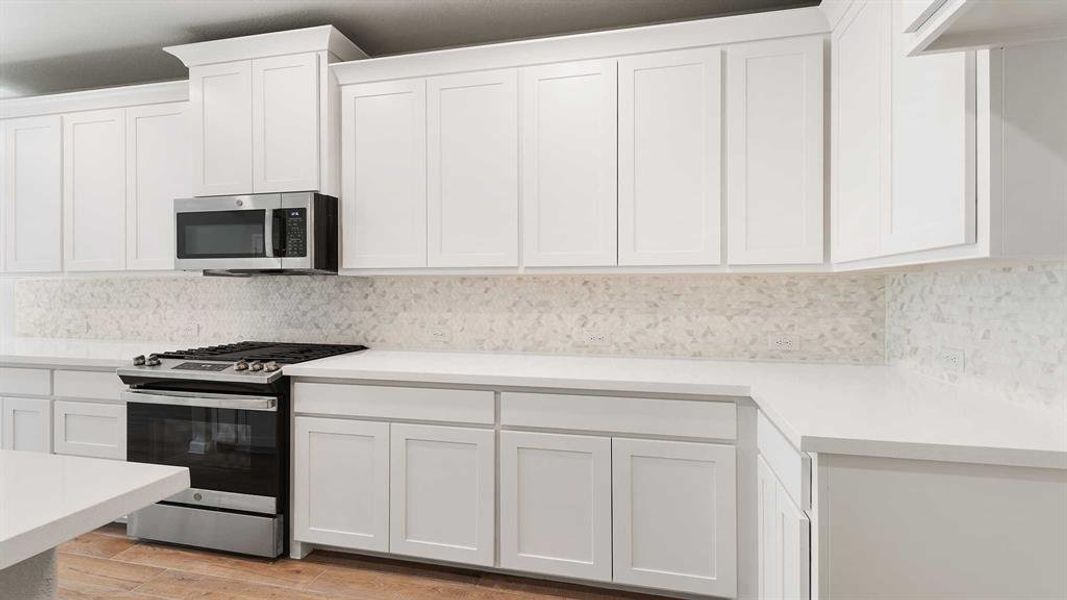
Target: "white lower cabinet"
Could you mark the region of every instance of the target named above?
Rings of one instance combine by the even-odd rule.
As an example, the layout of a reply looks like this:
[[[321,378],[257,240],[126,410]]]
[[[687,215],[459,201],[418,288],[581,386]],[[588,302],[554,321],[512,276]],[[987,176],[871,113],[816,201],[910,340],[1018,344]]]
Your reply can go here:
[[[757,460],[758,515],[758,597],[762,600],[793,599],[807,600],[810,596],[810,522],[805,513],[797,507],[761,455]]]
[[[735,448],[728,445],[615,438],[612,442],[613,520],[613,580],[618,583],[727,597],[736,596],[736,471]]]
[[[126,459],[126,405],[82,402],[55,401],[53,409],[54,438],[53,449],[56,454],[61,454],[122,460]]]
[[[294,472],[294,537],[299,541],[378,551],[388,551],[389,512],[389,423],[333,419],[297,417],[295,421]]]
[[[3,432],[1,437],[3,449],[44,452],[51,453],[52,441],[51,399],[6,397],[1,399]]]
[[[500,528],[500,564],[505,568],[591,580],[610,581],[612,577],[611,536],[611,438],[603,437],[515,432],[507,431],[500,434]]]
[[[395,424],[390,425],[390,552],[448,561],[490,566],[495,562],[495,465],[494,432],[486,429]]]

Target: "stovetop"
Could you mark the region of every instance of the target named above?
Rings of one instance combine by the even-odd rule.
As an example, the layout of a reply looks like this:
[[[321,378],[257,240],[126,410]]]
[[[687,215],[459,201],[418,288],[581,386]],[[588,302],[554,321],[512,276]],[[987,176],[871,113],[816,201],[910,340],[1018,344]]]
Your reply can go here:
[[[322,344],[275,342],[243,341],[235,343],[158,353],[157,358],[196,360],[225,361],[268,362],[272,361],[281,364],[293,364],[368,349],[362,345]]]

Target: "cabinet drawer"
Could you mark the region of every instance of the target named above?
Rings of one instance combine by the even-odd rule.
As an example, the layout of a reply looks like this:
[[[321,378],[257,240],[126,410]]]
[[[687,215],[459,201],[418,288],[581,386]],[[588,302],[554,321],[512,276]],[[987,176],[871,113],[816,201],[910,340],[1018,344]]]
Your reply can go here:
[[[492,391],[357,385],[298,382],[293,385],[294,409],[296,413],[438,421],[493,424],[495,419],[494,410],[494,395]]]
[[[124,460],[126,456],[126,407],[119,404],[55,401],[53,415],[54,420],[53,435],[55,453],[80,456]]]
[[[60,397],[83,398],[119,401],[125,387],[114,371],[74,371],[56,370],[54,377],[54,395]]]
[[[810,510],[811,460],[807,455],[798,451],[761,411],[757,418],[757,442],[759,454],[778,478],[789,495],[802,511]]]
[[[736,439],[736,405],[730,402],[671,400],[627,397],[505,392],[501,398],[501,421],[503,425],[545,428],[725,439]]]
[[[0,367],[0,394],[24,394],[47,395],[51,394],[51,383],[49,370],[45,369],[19,368]]]

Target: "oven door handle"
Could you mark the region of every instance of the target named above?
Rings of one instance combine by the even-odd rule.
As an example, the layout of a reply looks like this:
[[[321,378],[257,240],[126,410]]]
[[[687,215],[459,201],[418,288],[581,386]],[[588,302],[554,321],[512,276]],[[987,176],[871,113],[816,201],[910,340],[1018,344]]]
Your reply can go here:
[[[124,390],[121,395],[123,400],[128,403],[197,407],[224,409],[261,411],[277,412],[278,398],[267,396],[251,396],[231,394],[221,394],[186,392],[164,392],[145,390]]]

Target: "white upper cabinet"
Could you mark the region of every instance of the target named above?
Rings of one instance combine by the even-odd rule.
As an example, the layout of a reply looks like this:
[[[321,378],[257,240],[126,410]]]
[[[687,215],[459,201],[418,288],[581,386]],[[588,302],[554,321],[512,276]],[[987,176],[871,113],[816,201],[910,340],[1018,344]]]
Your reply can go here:
[[[976,120],[975,57],[973,51],[914,57],[907,56],[902,32],[904,3],[894,2],[893,9],[890,116],[891,126],[891,190],[881,216],[881,253],[885,255],[974,243],[976,234]]]
[[[613,520],[613,582],[730,598],[737,594],[736,458],[734,446],[617,438],[612,440]]]
[[[3,170],[2,201],[3,247],[0,252],[4,259],[3,270],[9,272],[34,272],[59,271],[62,267],[62,132],[61,117],[57,115],[5,120],[2,125],[3,139]]]
[[[434,77],[428,80],[428,265],[434,267],[502,267],[518,265],[518,118],[517,70],[501,70]]]
[[[887,202],[890,187],[890,67],[891,63],[892,3],[859,1],[853,3],[832,35],[832,170],[832,254],[835,262],[875,257],[880,254],[881,211]]]
[[[426,84],[423,79],[346,86],[341,91],[342,128],[342,202],[343,268],[377,267],[423,267],[427,265],[426,242],[427,237],[426,222]]]
[[[823,214],[824,199],[823,86],[824,40],[822,36],[739,44],[726,47],[727,199],[727,216],[728,263],[733,264],[791,264],[822,263],[824,259]]]
[[[107,271],[124,269],[126,258],[126,159],[125,109],[111,109],[64,115],[63,166],[64,229],[64,264],[67,271]]]
[[[315,52],[256,59],[251,62],[251,88],[253,189],[256,193],[310,190],[319,190],[319,57]]]
[[[721,51],[716,47],[635,56],[619,59],[619,265],[711,265],[720,263],[721,115]]]
[[[171,270],[174,262],[174,233],[173,200],[191,195],[191,174],[189,132],[189,122],[186,103],[168,103],[126,109],[126,267],[131,270]]]
[[[1067,39],[1067,3],[1060,0],[901,0],[905,5],[904,18],[897,25],[897,31],[908,32],[903,49],[909,55],[930,54],[975,49],[1009,47]]]
[[[615,59],[528,67],[522,70],[523,183],[523,263],[532,266],[595,266],[616,264],[617,199],[616,188],[617,114],[617,67]]]
[[[249,193],[253,191],[251,101],[252,94],[251,61],[246,60],[228,63],[207,65],[190,68],[190,101],[192,116],[194,194],[202,196]]]

